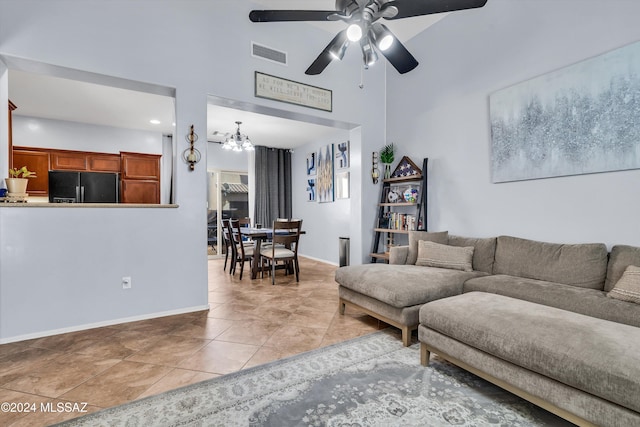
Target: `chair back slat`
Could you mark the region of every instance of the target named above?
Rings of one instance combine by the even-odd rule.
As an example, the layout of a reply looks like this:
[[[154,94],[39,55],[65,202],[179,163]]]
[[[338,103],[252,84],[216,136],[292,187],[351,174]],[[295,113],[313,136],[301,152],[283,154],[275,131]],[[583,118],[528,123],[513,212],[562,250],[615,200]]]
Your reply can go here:
[[[274,243],[284,244],[288,246],[294,245],[296,246],[291,248],[297,252],[297,248],[299,240],[302,221],[300,220],[288,221],[281,221],[275,220],[273,226],[273,234],[272,239]]]

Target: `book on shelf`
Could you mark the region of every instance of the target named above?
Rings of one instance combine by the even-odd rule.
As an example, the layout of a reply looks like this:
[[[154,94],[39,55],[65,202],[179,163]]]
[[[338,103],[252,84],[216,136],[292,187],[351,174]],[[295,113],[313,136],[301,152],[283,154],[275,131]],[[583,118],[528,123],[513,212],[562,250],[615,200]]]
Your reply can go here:
[[[393,230],[403,230],[407,231],[416,230],[416,216],[411,214],[406,214],[394,212],[387,212],[379,221],[379,228],[383,228]]]

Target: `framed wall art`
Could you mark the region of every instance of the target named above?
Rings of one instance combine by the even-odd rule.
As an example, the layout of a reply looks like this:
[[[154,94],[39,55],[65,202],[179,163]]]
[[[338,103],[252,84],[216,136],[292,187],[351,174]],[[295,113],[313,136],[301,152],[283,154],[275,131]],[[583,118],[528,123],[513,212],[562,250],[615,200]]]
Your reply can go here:
[[[350,172],[337,172],[335,179],[335,185],[336,199],[348,199],[350,196]]]
[[[333,156],[333,144],[327,144],[318,150],[317,161],[316,196],[319,203],[334,202],[334,184],[333,177],[334,179]]]
[[[316,200],[316,179],[314,178],[311,178],[307,179],[307,201],[311,202],[315,202]]]
[[[261,98],[283,102],[331,112],[332,110],[332,90],[325,89],[297,82],[255,71],[255,96]]]
[[[640,169],[640,122],[637,115],[640,110],[640,41],[498,91],[490,95],[491,145],[491,173],[493,183],[633,169]]]
[[[350,155],[349,150],[349,141],[338,143],[334,144],[335,169],[340,170],[349,168],[350,161],[349,156]]]

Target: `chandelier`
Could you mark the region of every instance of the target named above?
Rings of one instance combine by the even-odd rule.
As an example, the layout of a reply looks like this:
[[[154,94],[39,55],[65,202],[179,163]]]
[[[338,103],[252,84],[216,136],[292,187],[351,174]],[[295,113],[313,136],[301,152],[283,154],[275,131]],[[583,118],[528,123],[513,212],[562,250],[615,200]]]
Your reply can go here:
[[[248,136],[244,134],[241,134],[240,129],[241,121],[236,121],[237,127],[236,132],[231,134],[223,143],[223,148],[227,150],[232,150],[238,152],[243,150],[250,151],[254,150],[254,147]]]

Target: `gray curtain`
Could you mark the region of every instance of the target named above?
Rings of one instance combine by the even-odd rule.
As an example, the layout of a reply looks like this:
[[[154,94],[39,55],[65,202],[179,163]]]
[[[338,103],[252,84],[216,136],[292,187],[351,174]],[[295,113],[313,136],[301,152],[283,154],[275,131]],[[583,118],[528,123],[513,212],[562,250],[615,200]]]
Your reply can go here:
[[[255,146],[255,177],[256,183],[255,224],[261,224],[265,227],[271,227],[273,222],[277,218],[292,218],[292,189],[291,166],[291,154],[290,150],[272,148],[260,146]]]

